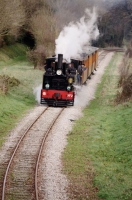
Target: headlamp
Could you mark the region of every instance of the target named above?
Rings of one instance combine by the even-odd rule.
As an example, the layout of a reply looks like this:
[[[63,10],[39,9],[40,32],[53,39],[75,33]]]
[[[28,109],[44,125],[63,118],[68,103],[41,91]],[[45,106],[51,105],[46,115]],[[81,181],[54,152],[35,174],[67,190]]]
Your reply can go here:
[[[71,83],[69,84],[73,83],[73,78],[69,78],[68,81],[68,83]]]
[[[67,86],[67,90],[70,91],[71,90],[71,86]]]
[[[50,85],[48,84],[46,84],[45,87],[47,89],[49,89]]]
[[[62,74],[62,70],[57,70],[56,74],[59,75],[61,75]]]

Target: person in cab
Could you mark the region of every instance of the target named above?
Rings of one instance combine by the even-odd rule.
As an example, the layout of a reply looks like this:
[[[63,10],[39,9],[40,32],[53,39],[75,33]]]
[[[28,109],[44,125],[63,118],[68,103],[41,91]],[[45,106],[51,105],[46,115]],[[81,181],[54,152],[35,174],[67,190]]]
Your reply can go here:
[[[66,71],[66,73],[68,76],[72,75],[70,76],[75,76],[76,74],[76,70],[74,66],[74,63],[70,63]]]
[[[77,70],[77,84],[80,85],[82,84],[82,75],[84,70],[86,70],[86,69],[85,65],[81,62],[80,63]]]

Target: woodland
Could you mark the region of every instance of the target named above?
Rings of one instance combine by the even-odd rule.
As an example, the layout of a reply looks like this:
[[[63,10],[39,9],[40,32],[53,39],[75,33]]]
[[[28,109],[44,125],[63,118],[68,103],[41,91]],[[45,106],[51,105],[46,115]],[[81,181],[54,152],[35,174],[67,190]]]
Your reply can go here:
[[[43,57],[49,55],[53,52],[55,44],[55,40],[62,29],[67,24],[72,21],[77,21],[84,13],[85,8],[91,9],[96,6],[98,14],[98,26],[100,34],[98,41],[93,41],[93,45],[98,47],[117,46],[122,47],[125,42],[129,42],[131,38],[132,32],[132,0],[113,0],[109,1],[101,0],[100,1],[96,0],[85,0],[81,1],[77,0],[66,0],[68,1],[60,0],[26,0],[28,1],[20,0],[15,0],[11,1],[5,0],[0,0],[0,47],[18,42],[26,44],[32,50],[29,54],[30,57],[35,57],[36,54],[42,54]]]

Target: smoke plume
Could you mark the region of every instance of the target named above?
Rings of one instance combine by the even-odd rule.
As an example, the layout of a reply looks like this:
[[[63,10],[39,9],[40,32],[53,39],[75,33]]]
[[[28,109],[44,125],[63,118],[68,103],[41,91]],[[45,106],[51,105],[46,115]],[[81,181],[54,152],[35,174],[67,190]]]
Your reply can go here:
[[[83,51],[84,46],[87,45],[91,45],[91,41],[97,39],[99,35],[99,31],[97,25],[97,14],[96,9],[93,9],[92,13],[90,10],[86,9],[85,11],[85,15],[81,18],[79,22],[74,23],[74,22],[69,23],[69,25],[64,27],[60,34],[59,35],[58,39],[56,39],[56,49],[55,53],[58,54],[60,53],[63,54],[65,59],[69,60],[71,56],[72,57],[78,57]]]
[[[33,94],[35,95],[35,99],[38,103],[39,105],[40,103],[40,98],[42,86],[42,84],[40,84],[40,85],[34,88],[33,89]]]

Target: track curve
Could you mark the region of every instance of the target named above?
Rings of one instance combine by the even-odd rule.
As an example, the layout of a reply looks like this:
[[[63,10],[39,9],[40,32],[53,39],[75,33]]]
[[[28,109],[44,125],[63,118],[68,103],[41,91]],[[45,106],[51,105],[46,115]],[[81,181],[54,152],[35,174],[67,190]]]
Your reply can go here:
[[[38,188],[38,177],[37,173],[40,159],[42,151],[46,138],[55,122],[60,115],[64,109],[64,108],[54,110],[54,108],[49,108],[47,107],[36,119],[29,127],[24,133],[18,142],[15,148],[7,167],[5,174],[3,183],[2,196],[2,200],[4,200],[10,198],[22,200],[26,199],[33,199],[37,200],[39,199]],[[51,116],[51,121],[44,124],[44,118],[46,122],[46,117],[47,115]],[[41,130],[36,130],[39,126]],[[33,148],[32,143],[35,143],[34,146]],[[43,132],[43,127],[45,127],[45,129]],[[41,125],[43,125],[42,127],[41,129]]]

